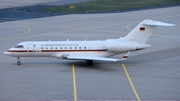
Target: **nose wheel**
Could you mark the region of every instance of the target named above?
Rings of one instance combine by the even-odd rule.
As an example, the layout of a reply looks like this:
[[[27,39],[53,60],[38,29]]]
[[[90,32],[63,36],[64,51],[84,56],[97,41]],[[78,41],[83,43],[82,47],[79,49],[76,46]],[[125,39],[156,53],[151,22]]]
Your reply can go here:
[[[17,62],[17,65],[21,65],[21,62]]]
[[[18,61],[17,60],[17,65],[21,65],[20,58],[21,57],[17,57]]]

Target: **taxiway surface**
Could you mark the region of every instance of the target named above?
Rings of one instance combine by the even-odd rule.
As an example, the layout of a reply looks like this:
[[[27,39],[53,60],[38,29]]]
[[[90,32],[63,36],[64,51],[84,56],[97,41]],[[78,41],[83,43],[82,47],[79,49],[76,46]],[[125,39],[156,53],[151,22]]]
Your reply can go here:
[[[139,99],[144,100],[180,100],[180,95],[180,43],[180,8],[178,5],[177,7],[163,8],[128,12],[104,14],[76,14],[32,19],[7,22],[1,22],[0,25],[0,76],[0,100],[68,100],[72,100],[76,99],[81,100],[135,100]],[[67,40],[67,39],[74,40],[100,40],[123,37],[129,33],[138,23],[145,19],[150,19],[175,24],[175,27],[158,27],[147,43],[152,45],[152,47],[142,51],[132,53],[127,61],[119,62],[111,62],[95,61],[94,66],[87,66],[84,61],[72,61],[49,58],[21,58],[22,66],[16,66],[16,58],[9,57],[3,55],[3,52],[21,42],[26,41]],[[119,59],[119,55],[114,57]],[[130,82],[130,81],[132,81],[133,87]],[[130,76],[131,80],[128,79]]]

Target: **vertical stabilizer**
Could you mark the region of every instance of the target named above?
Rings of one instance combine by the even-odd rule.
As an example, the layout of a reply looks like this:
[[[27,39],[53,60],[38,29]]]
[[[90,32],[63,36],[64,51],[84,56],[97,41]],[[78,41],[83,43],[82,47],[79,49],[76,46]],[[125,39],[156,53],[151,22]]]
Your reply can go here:
[[[165,23],[157,21],[154,21],[152,20],[147,19],[143,21],[131,31],[128,35],[123,38],[124,41],[128,41],[133,42],[140,44],[145,44],[154,31],[157,26],[176,26],[173,24]]]

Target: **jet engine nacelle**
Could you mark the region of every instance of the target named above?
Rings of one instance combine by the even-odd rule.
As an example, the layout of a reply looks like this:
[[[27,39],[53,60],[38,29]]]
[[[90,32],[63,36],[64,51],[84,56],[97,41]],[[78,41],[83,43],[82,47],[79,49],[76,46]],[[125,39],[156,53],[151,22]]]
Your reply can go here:
[[[107,51],[119,52],[122,53],[120,52],[134,51],[141,50],[151,47],[151,45],[145,44],[140,44],[127,42],[120,40],[109,39],[105,41],[107,41]]]
[[[136,50],[136,48],[133,43],[121,42],[123,41],[115,40],[107,40],[108,44],[107,42],[107,51],[110,51],[117,52],[115,51],[120,52],[134,51]]]

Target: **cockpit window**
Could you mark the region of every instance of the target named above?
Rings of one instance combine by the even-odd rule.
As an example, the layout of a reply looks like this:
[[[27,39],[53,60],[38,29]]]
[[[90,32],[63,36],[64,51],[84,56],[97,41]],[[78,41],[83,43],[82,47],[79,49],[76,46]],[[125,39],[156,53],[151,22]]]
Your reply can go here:
[[[13,48],[23,48],[23,45],[18,45]]]

